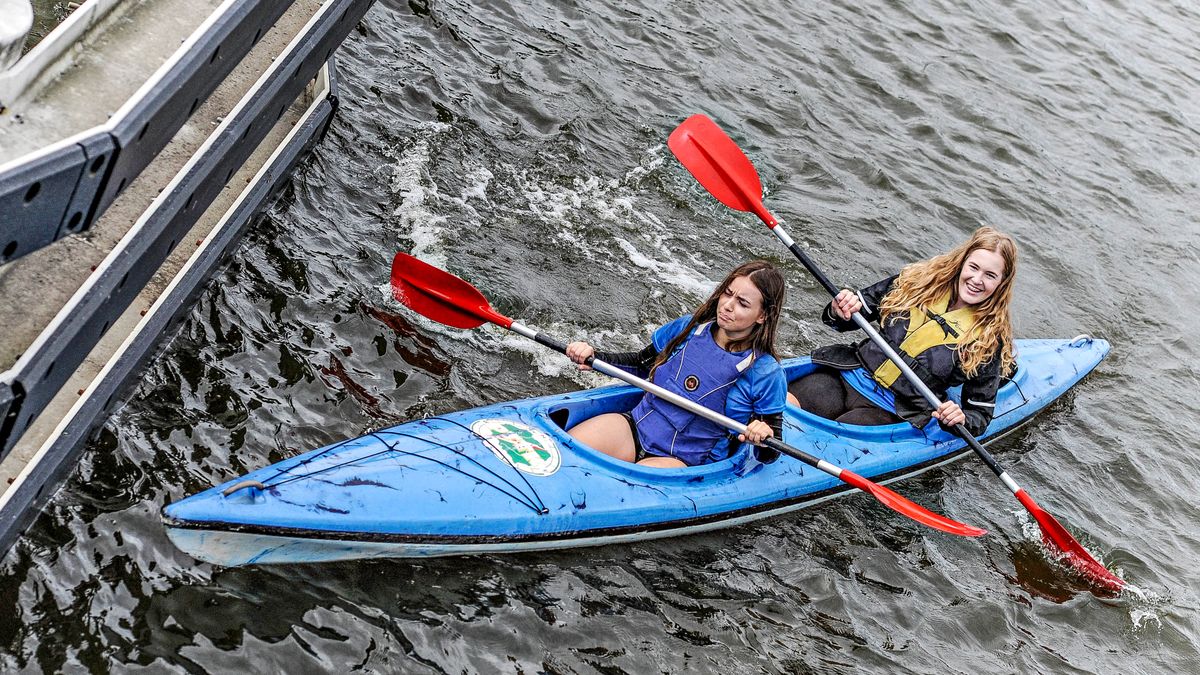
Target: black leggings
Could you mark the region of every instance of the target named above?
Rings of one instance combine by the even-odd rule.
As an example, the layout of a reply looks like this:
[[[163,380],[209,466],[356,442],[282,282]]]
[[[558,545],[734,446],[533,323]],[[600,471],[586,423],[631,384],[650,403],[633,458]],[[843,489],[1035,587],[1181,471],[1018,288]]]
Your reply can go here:
[[[863,396],[848,383],[837,370],[823,366],[808,375],[789,383],[789,391],[797,398],[802,409],[824,418],[847,424],[873,426],[899,423],[905,421],[893,413],[879,407]]]

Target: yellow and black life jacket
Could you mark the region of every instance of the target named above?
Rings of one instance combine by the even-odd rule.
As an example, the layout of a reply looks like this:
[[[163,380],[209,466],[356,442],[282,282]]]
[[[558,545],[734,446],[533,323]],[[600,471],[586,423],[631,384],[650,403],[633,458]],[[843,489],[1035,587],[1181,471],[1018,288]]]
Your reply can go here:
[[[905,338],[898,346],[898,351],[914,359],[928,349],[938,346],[947,346],[953,349],[961,338],[967,334],[975,324],[975,311],[969,306],[947,312],[950,296],[949,292],[926,308],[916,308],[910,311]],[[901,375],[899,368],[890,360],[886,359],[871,373],[875,380],[889,389]]]

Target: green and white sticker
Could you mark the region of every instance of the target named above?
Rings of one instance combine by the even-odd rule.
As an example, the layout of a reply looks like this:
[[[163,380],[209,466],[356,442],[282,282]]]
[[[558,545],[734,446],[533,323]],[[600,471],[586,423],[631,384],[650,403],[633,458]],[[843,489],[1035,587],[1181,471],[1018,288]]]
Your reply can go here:
[[[556,472],[561,465],[561,456],[558,446],[547,434],[522,423],[508,419],[493,418],[478,420],[471,425],[471,430],[484,439],[498,458],[522,472],[539,476],[548,476]]]

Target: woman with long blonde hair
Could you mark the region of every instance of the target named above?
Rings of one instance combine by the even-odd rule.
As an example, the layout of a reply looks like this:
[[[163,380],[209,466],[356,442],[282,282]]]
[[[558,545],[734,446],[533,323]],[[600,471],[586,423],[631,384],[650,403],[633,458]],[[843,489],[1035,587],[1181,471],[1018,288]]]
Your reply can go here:
[[[880,324],[881,334],[944,404],[934,411],[881,350],[867,338],[855,345],[823,347],[813,352],[812,358],[818,370],[790,384],[789,401],[812,413],[847,424],[878,425],[905,421],[922,428],[934,417],[944,428],[960,424],[977,436],[991,423],[1000,376],[1011,374],[1015,367],[1010,306],[1017,265],[1017,246],[1010,236],[990,227],[981,227],[965,242],[947,253],[906,266],[899,274],[856,292],[843,289],[823,311],[822,320],[839,332],[858,329],[851,317],[854,312]],[[962,384],[961,404],[947,399],[946,389]]]

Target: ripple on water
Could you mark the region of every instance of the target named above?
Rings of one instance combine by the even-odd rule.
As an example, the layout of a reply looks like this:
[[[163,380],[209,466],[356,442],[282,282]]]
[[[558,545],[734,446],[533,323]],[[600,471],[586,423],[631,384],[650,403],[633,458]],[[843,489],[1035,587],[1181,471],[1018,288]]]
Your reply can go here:
[[[377,3],[338,54],[342,103],[327,136],[213,279],[18,548],[5,557],[0,657],[6,670],[223,670],[439,672],[1187,672],[1199,657],[1194,570],[1200,542],[1182,523],[1195,521],[1197,483],[1194,346],[1200,231],[1195,226],[1196,92],[1200,14],[1183,3],[994,4],[960,2],[709,3],[435,2]],[[392,299],[387,270],[396,250],[411,252],[472,282],[502,312],[566,339],[587,337],[611,349],[637,349],[655,327],[696,305],[728,268],[746,258],[768,256],[787,270],[789,291],[780,346],[797,355],[836,340],[814,318],[826,295],[752,217],[721,207],[678,166],[663,144],[669,129],[694,111],[711,115],[746,149],[762,176],[768,206],[838,284],[865,285],[960,241],[981,222],[1008,229],[1022,245],[1015,318],[1021,337],[1096,335],[1112,341],[1113,353],[1083,385],[996,451],[1005,468],[1132,586],[1118,598],[1097,598],[1046,554],[1036,527],[985,467],[969,459],[893,487],[921,504],[992,531],[976,541],[929,532],[858,496],[725,531],[635,545],[501,557],[222,569],[194,562],[167,541],[157,515],[162,505],[274,461],[391,423],[470,406],[602,384],[554,354],[494,327],[459,332],[410,314]]]

